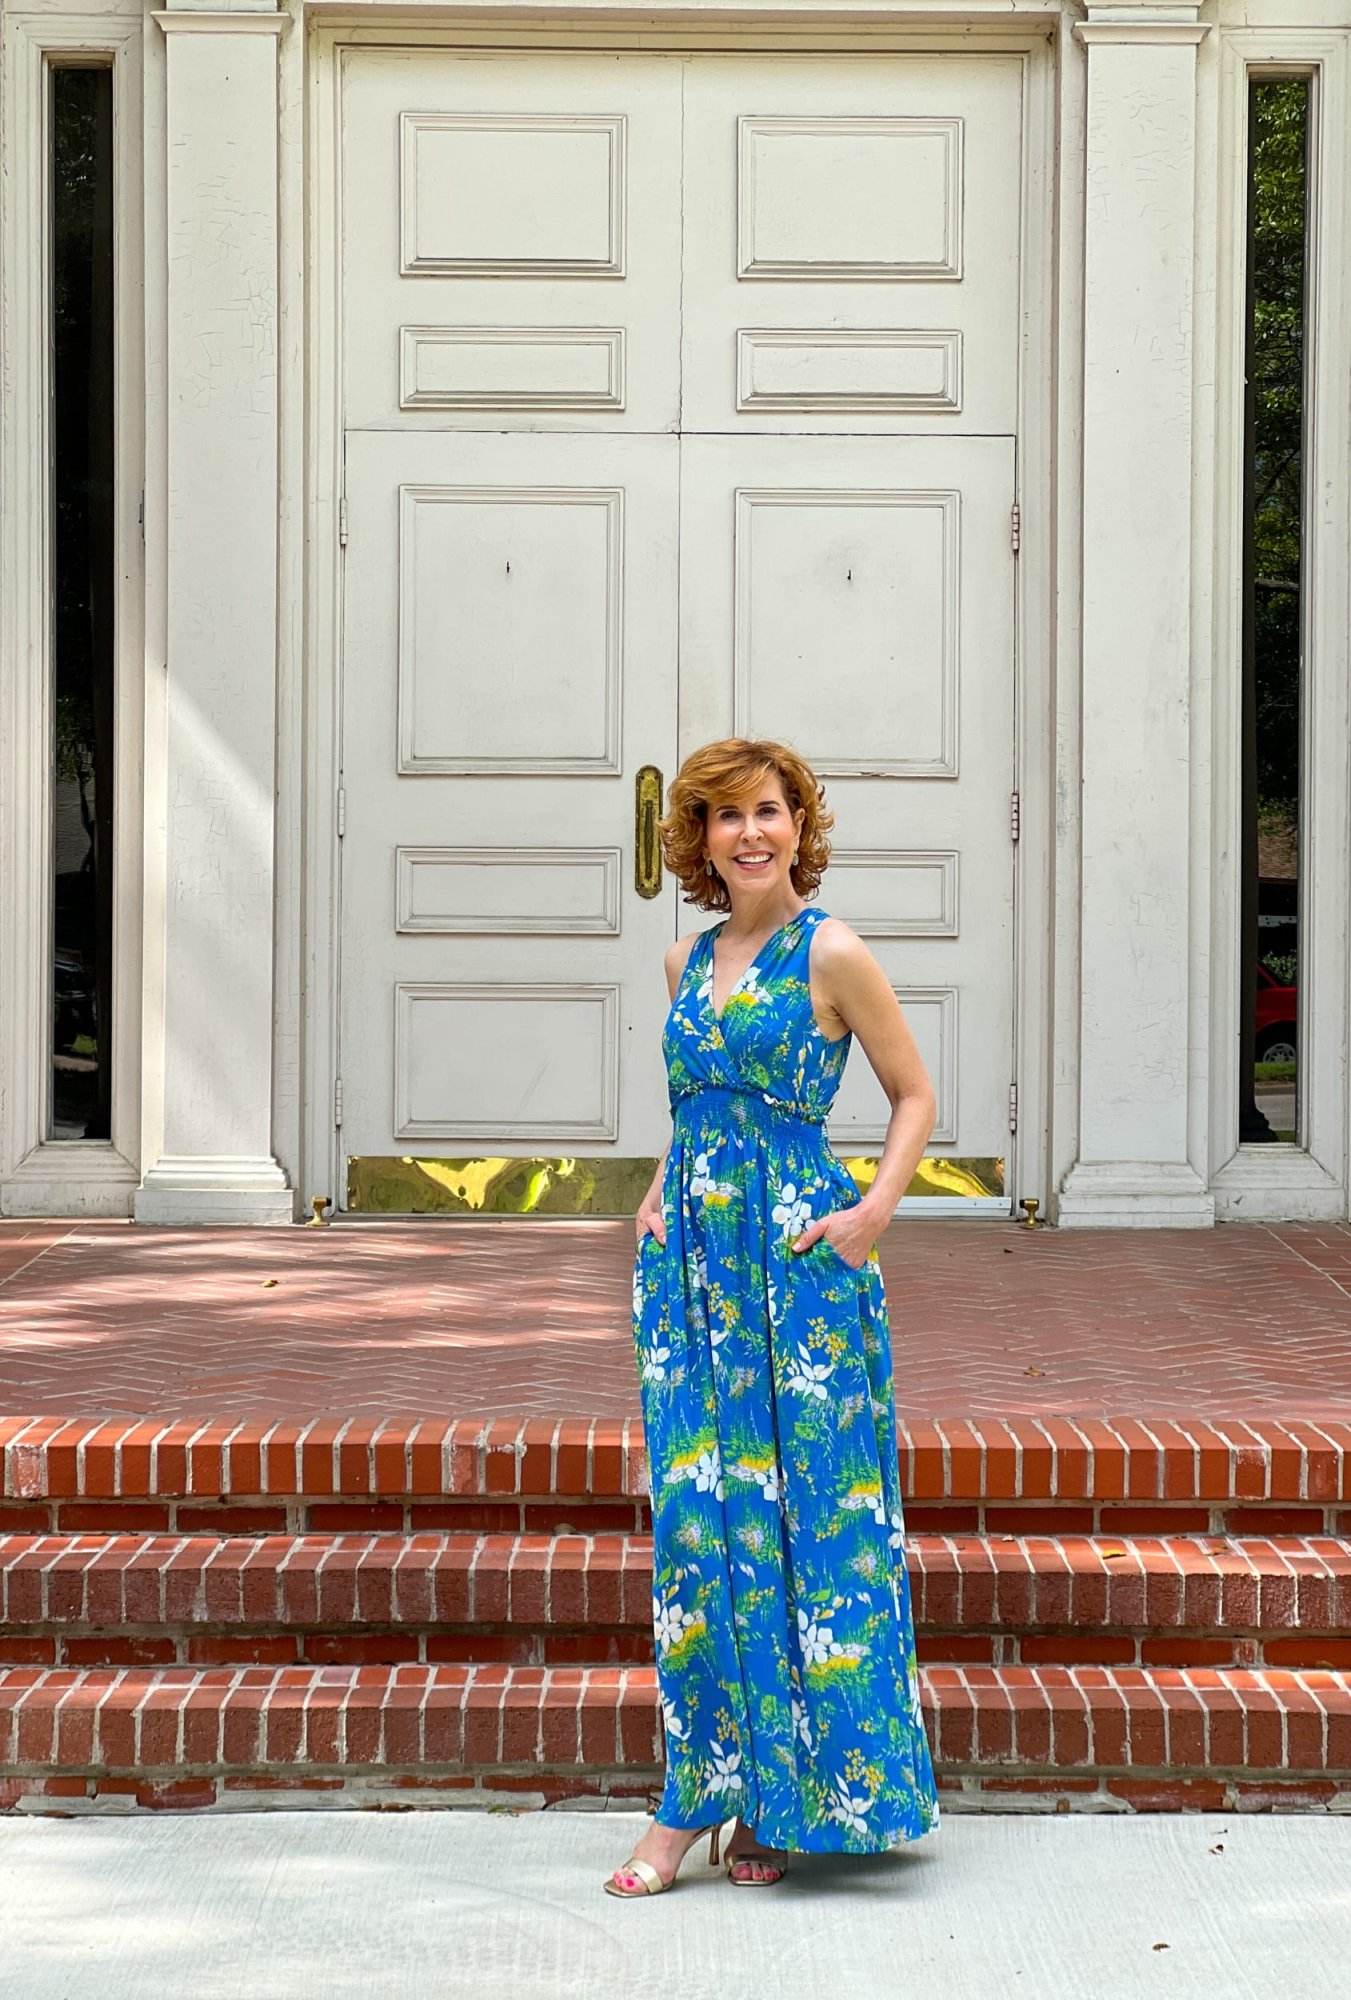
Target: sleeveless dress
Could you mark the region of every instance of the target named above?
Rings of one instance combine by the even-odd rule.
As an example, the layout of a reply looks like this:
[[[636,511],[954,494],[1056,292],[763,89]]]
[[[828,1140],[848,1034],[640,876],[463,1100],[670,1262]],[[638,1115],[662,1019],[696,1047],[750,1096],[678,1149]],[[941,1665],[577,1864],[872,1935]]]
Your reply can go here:
[[[823,1237],[804,1253],[789,1247],[811,1218],[856,1203],[858,1191],[823,1130],[853,1039],[823,1037],[811,1009],[808,973],[811,937],[827,912],[807,906],[769,938],[729,995],[720,1021],[712,1006],[713,926],[695,940],[662,1034],[674,1131],[661,1187],[667,1244],[646,1231],[634,1250],[633,1324],[650,1474],[654,1549],[653,1622],[667,1759],[659,1822],[689,1829],[738,1814],[764,1844],[792,1851],[878,1851],[925,1834],[940,1823],[937,1792],[921,1707],[899,1480],[887,1300],[876,1250],[857,1271]]]

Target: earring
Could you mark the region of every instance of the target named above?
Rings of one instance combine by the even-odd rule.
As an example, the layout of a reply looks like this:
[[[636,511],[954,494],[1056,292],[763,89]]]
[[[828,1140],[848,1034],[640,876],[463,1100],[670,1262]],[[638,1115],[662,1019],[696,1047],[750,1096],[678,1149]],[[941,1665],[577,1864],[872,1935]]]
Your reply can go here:
[[[705,873],[711,877],[714,873],[714,867],[710,856],[705,863]]]

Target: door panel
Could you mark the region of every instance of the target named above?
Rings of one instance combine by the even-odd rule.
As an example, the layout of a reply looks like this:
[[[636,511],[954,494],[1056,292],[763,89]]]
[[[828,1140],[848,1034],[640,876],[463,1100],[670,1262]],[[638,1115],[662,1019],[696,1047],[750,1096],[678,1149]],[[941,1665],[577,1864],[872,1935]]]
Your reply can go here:
[[[358,432],[350,436],[343,745],[342,1026],[345,1150],[367,1156],[498,1142],[508,1150],[612,1148],[638,1154],[666,1104],[649,1034],[637,1061],[628,1060],[635,1024],[657,1019],[665,993],[660,957],[672,933],[670,896],[647,902],[633,893],[633,771],[675,735],[677,440],[666,438],[442,437]]]
[[[688,431],[1014,432],[1016,423],[1021,75],[1017,58],[870,56],[703,58],[692,67],[685,114],[683,428]]]
[[[827,784],[835,845],[820,901],[864,935],[895,984],[940,1096],[934,1144],[964,1156],[1002,1156],[1007,1146],[1012,1027],[1012,851],[1008,824],[1013,744],[1013,562],[1009,531],[1015,453],[1010,439],[701,438],[684,440],[682,474],[682,754],[712,734],[772,735],[796,745]],[[890,1109],[862,1052],[847,1068],[831,1133],[840,1144],[880,1142]],[[698,734],[683,738],[685,714],[698,719]]]
[[[681,65],[660,57],[379,50],[348,54],[344,72],[345,423],[353,428],[673,430],[679,413]]]

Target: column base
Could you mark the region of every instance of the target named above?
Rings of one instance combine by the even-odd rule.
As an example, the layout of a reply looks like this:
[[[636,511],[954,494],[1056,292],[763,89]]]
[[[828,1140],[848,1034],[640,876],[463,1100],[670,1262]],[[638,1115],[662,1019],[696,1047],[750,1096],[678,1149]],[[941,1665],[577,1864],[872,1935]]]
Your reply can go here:
[[[1058,1196],[1056,1220],[1060,1227],[1135,1228],[1209,1228],[1215,1224],[1215,1200],[1192,1167],[1174,1162],[1079,1162],[1070,1172]]]
[[[147,1171],[133,1198],[133,1218],[137,1223],[158,1226],[234,1225],[251,1227],[290,1224],[295,1220],[294,1196],[278,1163],[270,1157],[204,1156],[164,1158]]]

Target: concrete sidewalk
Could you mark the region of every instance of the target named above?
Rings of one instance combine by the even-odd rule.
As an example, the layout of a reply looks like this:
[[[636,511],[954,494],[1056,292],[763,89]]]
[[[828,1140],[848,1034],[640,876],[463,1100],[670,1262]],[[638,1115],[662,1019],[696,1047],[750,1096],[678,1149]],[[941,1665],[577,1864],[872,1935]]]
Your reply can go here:
[[[1340,1987],[1351,1959],[1351,1818],[1168,1814],[1114,1819],[949,1816],[935,1833],[894,1856],[800,1858],[780,1888],[742,1894],[691,1855],[676,1893],[630,1906],[602,1895],[599,1883],[647,1822],[642,1814],[420,1812],[396,1815],[319,1812],[0,1822],[3,1992],[31,2000],[310,2000],[460,2000],[610,2000],[655,1993],[677,2000],[813,2000],[832,1993],[853,2000],[981,2000],[1018,1994],[1028,2000],[1321,2000]]]

